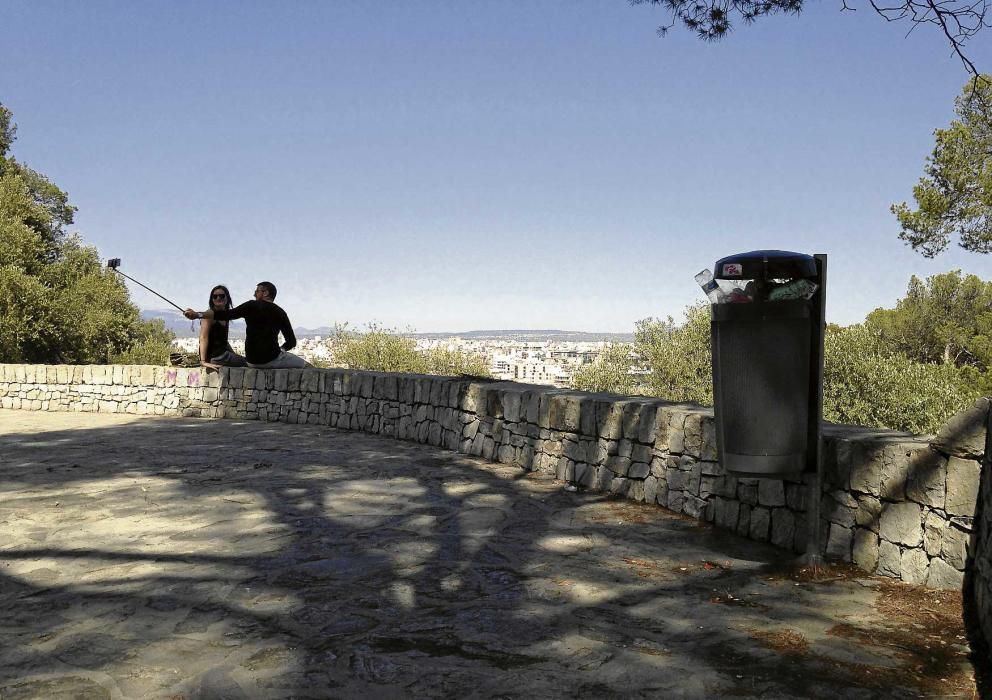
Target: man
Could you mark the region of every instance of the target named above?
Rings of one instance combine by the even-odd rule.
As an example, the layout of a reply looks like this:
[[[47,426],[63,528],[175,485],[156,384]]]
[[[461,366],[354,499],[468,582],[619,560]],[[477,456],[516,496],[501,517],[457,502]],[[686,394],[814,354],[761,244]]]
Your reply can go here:
[[[303,358],[287,352],[296,346],[296,338],[287,315],[283,309],[274,303],[277,292],[275,285],[269,282],[259,282],[254,293],[254,300],[246,302],[232,309],[213,309],[201,312],[186,308],[184,315],[190,319],[204,319],[229,320],[243,318],[246,323],[246,333],[245,356],[249,367],[262,369],[275,368],[303,368],[311,366]],[[281,332],[285,341],[280,349],[278,343],[278,335]]]

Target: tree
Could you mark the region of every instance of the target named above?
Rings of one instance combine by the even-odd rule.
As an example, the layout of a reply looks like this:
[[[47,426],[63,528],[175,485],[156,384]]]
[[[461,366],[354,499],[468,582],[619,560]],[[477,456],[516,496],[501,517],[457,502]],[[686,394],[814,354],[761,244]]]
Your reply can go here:
[[[932,364],[916,362],[891,350],[872,324],[866,323],[843,328],[830,327],[825,337],[824,400],[824,418],[833,422],[894,429],[923,434],[934,433],[954,414],[974,401],[979,394],[969,368],[962,370],[951,364]]]
[[[891,207],[902,228],[899,237],[926,257],[931,258],[946,250],[953,235],[959,236],[959,245],[966,250],[981,253],[992,253],[992,75],[982,75],[969,82],[955,102],[955,112],[958,117],[948,128],[935,130],[936,146],[926,162],[925,174],[912,191],[918,208],[912,209],[905,202]]]
[[[593,363],[581,366],[574,374],[572,384],[575,389],[586,391],[615,393],[625,395],[633,395],[640,390],[637,378],[631,371],[634,366],[634,355],[632,345],[625,343],[610,343]]]
[[[68,203],[68,196],[45,177],[8,155],[16,130],[9,110],[0,104],[0,362],[75,363],[106,363],[128,351],[137,343],[154,344],[167,356],[170,339],[140,320],[138,309],[130,302],[127,289],[115,275],[102,267],[96,250],[66,232],[76,209]]]
[[[884,347],[916,362],[939,364],[952,364],[958,367],[971,366],[984,373],[992,364],[992,282],[987,282],[974,275],[962,276],[959,270],[932,276],[921,282],[915,275],[911,278],[905,298],[899,300],[894,309],[876,309],[865,320],[875,330]]]
[[[359,333],[348,330],[346,326],[338,326],[331,342],[334,364],[354,369],[374,371],[427,374],[454,376],[465,374],[477,376],[489,376],[488,366],[484,358],[476,354],[442,348],[434,348],[425,353],[417,352],[415,340],[400,335],[394,330],[371,324],[367,332]]]
[[[489,365],[484,356],[476,353],[437,347],[428,350],[423,356],[427,374],[443,376],[455,376],[468,375],[480,377],[491,377]]]
[[[710,304],[698,304],[686,308],[684,322],[677,326],[671,316],[665,321],[649,318],[638,322],[635,331],[635,351],[643,359],[650,371],[647,377],[647,393],[672,401],[696,402],[705,405],[712,405],[713,399],[712,384],[712,365],[710,339]]]
[[[702,39],[710,41],[721,39],[732,30],[734,22],[738,19],[747,25],[764,16],[776,14],[799,14],[804,6],[803,0],[628,0],[631,5],[650,5],[664,8],[670,12],[671,23],[658,27],[658,33],[663,36],[674,26],[679,23]],[[967,42],[989,25],[987,20],[988,0],[895,0],[890,4],[869,0],[872,10],[890,22],[909,21],[912,29],[921,25],[933,25],[939,29],[969,73],[978,76],[976,68],[965,52]],[[841,0],[841,10],[854,11],[845,0]]]

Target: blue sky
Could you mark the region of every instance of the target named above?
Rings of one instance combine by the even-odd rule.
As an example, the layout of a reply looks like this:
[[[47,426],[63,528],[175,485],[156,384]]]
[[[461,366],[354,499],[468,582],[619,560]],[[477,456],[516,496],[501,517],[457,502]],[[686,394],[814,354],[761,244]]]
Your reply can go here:
[[[13,111],[19,130],[13,153],[66,189],[79,209],[75,228],[106,257],[122,257],[124,271],[182,304],[203,307],[211,285],[224,281],[238,299],[248,299],[257,280],[272,280],[295,326],[378,323],[425,332],[499,328],[545,328],[629,332],[638,318],[673,315],[703,297],[692,276],[724,255],[763,247],[829,254],[828,320],[848,324],[904,295],[909,278],[957,269],[992,279],[992,258],[954,249],[930,262],[901,243],[889,204],[908,200],[933,144],[933,129],[946,126],[967,75],[936,30],[888,24],[866,7],[842,14],[838,2],[811,3],[801,16],[767,18],[712,45],[679,30],[659,39],[654,30],[667,16],[620,0],[231,3],[5,2],[0,27],[0,100]],[[988,35],[970,48],[979,69],[991,70]],[[134,286],[133,297],[143,308],[163,308],[163,303]]]

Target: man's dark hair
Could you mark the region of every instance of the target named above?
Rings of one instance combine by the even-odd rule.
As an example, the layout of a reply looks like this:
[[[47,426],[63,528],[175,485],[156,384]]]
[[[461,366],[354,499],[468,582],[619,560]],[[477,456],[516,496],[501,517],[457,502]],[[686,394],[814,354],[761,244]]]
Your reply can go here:
[[[264,282],[259,282],[257,286],[261,287],[267,291],[269,295],[270,299],[274,300],[276,298],[277,290],[273,283],[266,281],[262,281]]]

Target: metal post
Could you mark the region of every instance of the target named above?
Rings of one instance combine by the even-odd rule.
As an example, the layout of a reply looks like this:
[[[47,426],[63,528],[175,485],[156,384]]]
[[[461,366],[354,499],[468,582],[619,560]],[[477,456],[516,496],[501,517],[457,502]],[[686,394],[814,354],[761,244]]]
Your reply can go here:
[[[801,561],[806,566],[819,567],[824,562],[820,548],[821,536],[821,514],[823,471],[823,438],[822,434],[824,355],[826,283],[827,279],[827,254],[816,254],[819,287],[813,299],[811,325],[811,366],[809,396],[810,403],[808,443],[810,451],[807,463],[807,472],[814,472],[810,481],[806,507],[808,536],[806,552]]]

